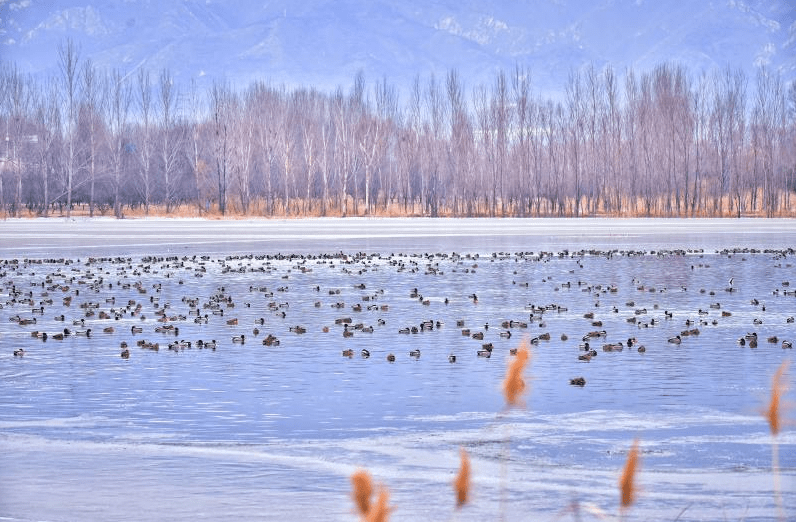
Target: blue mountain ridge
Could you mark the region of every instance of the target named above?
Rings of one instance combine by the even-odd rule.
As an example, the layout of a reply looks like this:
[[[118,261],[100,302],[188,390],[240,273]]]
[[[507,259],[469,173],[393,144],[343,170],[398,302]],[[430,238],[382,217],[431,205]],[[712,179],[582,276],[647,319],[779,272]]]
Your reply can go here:
[[[517,64],[530,70],[536,92],[560,94],[571,71],[592,63],[599,67],[610,63],[619,73],[630,67],[642,72],[666,61],[684,64],[693,74],[728,65],[745,69],[752,84],[756,65],[766,64],[791,82],[796,76],[796,9],[784,1],[675,1],[567,0],[480,2],[472,1],[330,1],[324,0],[255,2],[239,0],[151,0],[109,2],[14,0],[0,0],[0,58],[15,62],[19,70],[37,75],[58,75],[57,46],[70,37],[80,46],[82,58],[91,58],[98,66],[132,72],[143,66],[155,73],[166,67],[182,85],[195,78],[200,85],[223,79],[239,89],[258,79],[293,87],[302,85],[327,90],[350,86],[357,71],[362,70],[369,82],[385,77],[406,94],[416,74],[425,81],[432,72],[440,78],[455,67],[469,89],[481,83],[491,84],[497,71],[511,72]]]

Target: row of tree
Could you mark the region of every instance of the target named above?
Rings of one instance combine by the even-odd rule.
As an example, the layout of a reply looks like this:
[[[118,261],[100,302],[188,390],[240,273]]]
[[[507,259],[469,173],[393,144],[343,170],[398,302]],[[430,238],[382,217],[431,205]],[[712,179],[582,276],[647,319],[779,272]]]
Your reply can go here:
[[[5,215],[64,213],[68,216],[78,204],[91,214],[112,212],[121,218],[127,209],[172,213],[186,204],[192,211],[265,215],[343,215],[382,214],[474,216],[652,216],[792,215],[791,197],[796,187],[796,84],[787,85],[777,73],[761,68],[751,83],[742,71],[728,68],[694,76],[682,65],[662,64],[647,73],[625,72],[621,79],[611,67],[589,66],[571,73],[559,100],[533,94],[530,73],[523,68],[497,73],[493,83],[468,90],[455,69],[443,77],[416,78],[405,102],[384,78],[369,86],[360,73],[349,90],[325,93],[309,88],[288,89],[257,81],[241,92],[218,80],[204,93],[193,84],[181,92],[167,69],[154,76],[143,67],[132,73],[101,70],[81,55],[72,41],[65,41],[58,49],[59,74],[42,82],[19,72],[13,63],[0,63],[0,123],[5,129],[5,142],[0,147],[0,204]]]

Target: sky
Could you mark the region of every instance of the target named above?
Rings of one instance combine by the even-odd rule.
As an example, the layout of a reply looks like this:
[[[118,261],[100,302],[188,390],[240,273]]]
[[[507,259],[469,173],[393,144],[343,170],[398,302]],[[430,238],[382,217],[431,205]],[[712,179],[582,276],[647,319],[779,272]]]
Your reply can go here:
[[[179,83],[224,81],[241,88],[258,79],[292,87],[310,86],[329,91],[339,86],[349,87],[360,70],[371,83],[383,78],[406,92],[416,76],[442,78],[451,69],[457,69],[467,88],[493,83],[497,70],[512,72],[518,65],[529,72],[536,92],[547,93],[562,91],[569,73],[592,64],[600,68],[610,64],[616,71],[647,71],[664,62],[682,63],[694,74],[728,66],[744,69],[751,80],[760,64],[779,71],[787,82],[796,77],[796,8],[791,1],[561,0],[479,2],[466,0],[384,2],[354,0],[332,1],[320,0],[259,2],[239,0],[126,0],[111,2],[68,0],[0,0],[0,58],[14,62],[20,71],[41,76],[58,74],[57,48],[69,37],[79,45],[82,59],[89,58],[98,66],[130,73],[144,67],[155,73],[167,67]]]

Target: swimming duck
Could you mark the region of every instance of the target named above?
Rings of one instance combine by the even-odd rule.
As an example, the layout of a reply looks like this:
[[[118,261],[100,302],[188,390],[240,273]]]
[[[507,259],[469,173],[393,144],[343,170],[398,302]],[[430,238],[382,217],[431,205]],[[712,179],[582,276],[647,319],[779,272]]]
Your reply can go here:
[[[242,334],[239,336],[233,336],[232,341],[234,343],[244,344],[245,342],[245,336],[246,335]]]
[[[13,351],[13,355],[16,357],[20,357],[24,356],[24,349],[20,348]]]
[[[121,358],[125,359],[129,359],[130,354],[129,349],[127,349],[125,348],[121,353]]]
[[[668,339],[668,342],[674,344],[680,344],[681,342],[681,336],[679,335],[674,336],[676,337],[672,337]]]
[[[362,349],[361,352],[361,356],[364,358],[368,358],[370,357],[370,353],[369,350],[365,349]]]
[[[788,349],[792,348],[792,343],[791,341],[783,340],[781,345],[783,349]]]
[[[394,354],[390,353],[387,356],[387,361],[390,362],[395,362],[396,359]]]
[[[421,353],[419,349],[414,349],[409,352],[410,357],[416,358],[416,359],[420,357]]]
[[[456,361],[456,355],[452,354],[449,354],[448,359],[449,363],[455,363]]]
[[[347,349],[342,351],[342,356],[350,358],[353,357],[353,349]]]
[[[578,386],[582,387],[585,386],[586,382],[585,378],[581,376],[582,377],[578,377],[571,379],[570,380],[570,385]]]

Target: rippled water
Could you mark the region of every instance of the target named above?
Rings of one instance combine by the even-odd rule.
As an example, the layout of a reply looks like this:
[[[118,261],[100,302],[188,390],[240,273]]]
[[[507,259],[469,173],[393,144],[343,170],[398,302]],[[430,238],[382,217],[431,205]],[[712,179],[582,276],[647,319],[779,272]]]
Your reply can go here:
[[[450,483],[458,465],[458,447],[465,446],[473,457],[474,499],[456,518],[527,520],[587,517],[617,513],[616,481],[631,442],[638,437],[643,453],[640,500],[632,513],[642,519],[681,520],[776,518],[771,437],[760,411],[767,404],[773,372],[793,351],[780,348],[781,339],[795,340],[796,276],[792,256],[747,249],[784,249],[796,245],[796,228],[788,221],[703,222],[617,221],[401,221],[327,220],[300,222],[102,221],[78,223],[9,222],[0,227],[3,282],[0,321],[0,518],[27,520],[255,519],[354,520],[347,476],[361,465],[391,489],[395,520],[448,519],[454,511]],[[514,347],[547,332],[551,339],[533,345],[525,407],[507,411],[500,387]],[[788,428],[778,437],[780,477],[786,511],[792,516],[796,499],[796,438]],[[608,336],[590,341],[599,354],[589,362],[578,361],[583,334],[603,328]],[[624,342],[634,336],[647,351],[602,352],[602,344]],[[158,309],[175,318],[178,335],[155,332]],[[99,311],[120,312],[131,300],[142,307],[136,317],[126,309],[118,319],[98,319]],[[345,338],[339,318],[374,328]],[[51,338],[64,328],[92,331],[90,337]],[[675,346],[666,340],[692,327],[701,331]],[[398,333],[428,320],[442,324],[430,331]],[[736,339],[757,331],[759,347],[739,346]],[[218,341],[215,351],[195,347],[198,339]],[[224,299],[217,316],[207,306],[215,295]],[[505,320],[528,321],[528,328],[502,328]],[[489,359],[475,354],[488,341],[495,347]],[[157,352],[135,346],[141,338],[160,345]],[[191,340],[191,348],[167,349],[169,342]],[[280,339],[279,347],[261,344],[268,333]],[[484,340],[463,336],[458,320]],[[51,334],[46,343],[31,337],[32,330]],[[13,317],[36,318],[36,324],[20,326]],[[130,359],[120,358],[122,341],[130,344]],[[583,388],[568,384],[577,375],[587,379]],[[43,315],[31,312],[48,298]],[[208,323],[193,322],[196,310]]]

